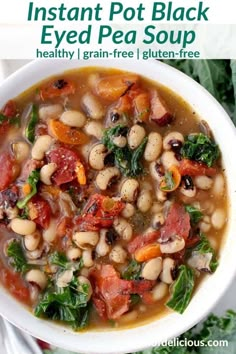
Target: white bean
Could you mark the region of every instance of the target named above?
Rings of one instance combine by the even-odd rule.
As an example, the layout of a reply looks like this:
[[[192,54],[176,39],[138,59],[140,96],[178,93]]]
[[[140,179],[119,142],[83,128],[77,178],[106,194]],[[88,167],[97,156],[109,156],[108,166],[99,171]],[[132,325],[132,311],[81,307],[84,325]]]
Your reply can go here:
[[[78,111],[74,110],[70,110],[63,112],[60,118],[61,121],[65,124],[69,126],[74,127],[80,128],[84,126],[86,122],[86,118],[84,114]]]
[[[101,139],[103,135],[103,127],[101,123],[96,121],[89,121],[84,128],[85,133],[94,137],[98,140],[102,140]]]
[[[79,277],[78,275],[78,280],[79,284],[78,287],[78,291],[82,291],[83,293],[83,289],[82,285],[87,285],[88,293],[87,301],[89,301],[91,297],[93,292],[91,284],[88,278],[84,276],[80,275]]]
[[[153,215],[154,214],[162,212],[163,208],[163,204],[159,202],[157,202],[153,203],[153,204],[150,211]]]
[[[135,212],[135,206],[134,208],[133,204],[129,203],[126,203],[124,208],[121,213],[122,216],[126,218],[129,218],[133,216]]]
[[[203,176],[197,176],[194,178],[194,182],[197,188],[204,190],[208,190],[212,187],[213,181],[210,177],[202,175]]]
[[[92,266],[93,266],[94,263],[92,254],[92,250],[91,249],[87,249],[82,252],[82,258],[84,267],[88,268]]]
[[[44,272],[41,271],[37,269],[33,269],[26,273],[25,279],[30,283],[33,283],[38,285],[41,290],[45,289],[45,288],[47,284],[47,278]]]
[[[89,117],[90,117],[93,119],[101,119],[103,118],[105,113],[102,105],[99,100],[95,96],[88,92],[82,97],[81,101],[84,108]]]
[[[72,269],[68,269],[68,270],[63,271],[65,272],[60,273],[57,279],[56,284],[57,286],[63,288],[68,286],[68,285],[71,281],[73,277],[73,271]]]
[[[29,220],[25,219],[16,218],[11,220],[10,225],[11,229],[16,233],[23,236],[27,235],[32,234],[36,231],[36,225],[34,221]]]
[[[42,182],[46,185],[50,185],[52,184],[51,179],[52,176],[57,169],[57,167],[56,163],[49,163],[45,165],[40,169],[40,181]]]
[[[152,292],[152,297],[154,301],[158,301],[160,300],[167,295],[168,291],[168,285],[162,282],[160,282],[152,289],[151,294]]]
[[[137,124],[136,124],[132,126],[128,134],[128,143],[131,149],[136,149],[141,143],[146,135],[145,129],[141,126]]]
[[[151,177],[158,182],[162,181],[164,174],[164,170],[162,166],[156,161],[152,162],[151,162],[149,166],[149,169]]]
[[[167,193],[159,189],[157,189],[156,192],[156,197],[158,201],[163,203],[164,202],[167,200]]]
[[[62,105],[58,104],[54,104],[50,105],[44,105],[40,106],[38,113],[39,115],[40,120],[46,121],[53,118],[54,119],[59,118],[63,111],[63,109]]]
[[[103,144],[99,143],[99,144],[94,145],[90,151],[89,156],[89,163],[92,168],[96,170],[101,170],[105,167],[104,160],[107,154],[107,149]]]
[[[163,260],[163,268],[161,273],[160,276],[161,281],[167,284],[172,284],[174,280],[172,274],[173,269],[174,271],[175,265],[175,261],[172,259],[168,257]]]
[[[175,238],[167,243],[160,244],[160,247],[161,253],[166,253],[170,254],[178,252],[182,250],[185,246],[185,240],[181,237],[176,236]]]
[[[132,238],[133,232],[132,227],[128,221],[121,217],[116,217],[114,220],[113,226],[115,230],[118,234],[123,240],[128,241]]]
[[[26,248],[28,251],[32,251],[36,250],[39,245],[39,244],[41,240],[41,235],[39,231],[37,231],[32,234],[26,235],[24,238],[24,244]]]
[[[137,201],[137,206],[139,210],[143,213],[145,213],[151,208],[152,204],[152,196],[151,192],[147,190],[143,190],[139,195]]]
[[[86,249],[91,246],[96,246],[98,242],[99,238],[99,236],[98,232],[94,231],[83,231],[79,232],[75,232],[72,237],[72,239],[77,246],[83,249]]]
[[[188,198],[192,198],[196,196],[196,192],[197,192],[195,185],[193,188],[189,189],[187,189],[182,185],[180,188],[180,193],[187,197]]]
[[[209,231],[211,228],[211,221],[209,216],[205,215],[203,219],[199,222],[199,227],[201,231],[205,233]]]
[[[170,132],[164,137],[163,142],[163,149],[166,150],[171,150],[171,142],[174,141],[182,143],[184,142],[184,138],[182,134],[178,132]]]
[[[106,256],[109,252],[110,251],[110,247],[106,242],[106,235],[107,231],[106,229],[102,229],[100,232],[100,236],[99,241],[97,244],[96,248],[96,252],[98,255],[98,256],[102,257]]]
[[[222,228],[225,224],[227,219],[226,218],[226,214],[224,210],[220,208],[217,208],[213,213],[211,217],[211,222],[213,227],[218,230]]]
[[[159,276],[162,270],[162,259],[161,257],[157,257],[150,260],[145,264],[142,270],[141,275],[144,279],[151,280],[156,280]]]
[[[139,184],[139,182],[135,179],[129,178],[125,180],[124,181],[121,185],[120,192],[120,193],[122,200],[128,202],[132,202],[136,200],[138,192]]]
[[[119,323],[120,323],[124,324],[129,323],[136,320],[138,317],[138,312],[136,310],[132,310],[134,311],[131,311],[123,315],[119,318]]]
[[[126,146],[127,142],[127,141],[126,137],[119,135],[121,136],[117,136],[113,138],[113,143],[118,147],[122,148]]]
[[[43,231],[43,238],[46,242],[50,243],[54,241],[56,237],[56,232],[57,226],[56,221],[55,219],[51,219],[49,225],[49,227]]]
[[[12,144],[12,150],[14,154],[15,159],[20,163],[27,159],[27,156],[28,158],[30,152],[30,148],[28,144],[26,142],[22,141],[19,141]]]
[[[125,263],[127,257],[127,253],[123,248],[123,247],[119,245],[115,245],[117,246],[114,246],[110,253],[109,257],[111,261],[112,261],[119,264]]]
[[[213,193],[215,197],[220,198],[224,195],[225,189],[225,180],[223,174],[217,174],[215,177],[212,189],[212,193]]]
[[[161,157],[161,161],[164,167],[164,168],[168,170],[171,166],[179,166],[179,162],[175,157],[175,156],[174,152],[170,151],[164,151]]]
[[[99,172],[96,177],[96,183],[97,187],[101,190],[106,190],[115,178],[116,179],[120,177],[120,172],[118,168],[116,167],[107,167],[107,168]]]
[[[82,253],[80,249],[75,247],[72,247],[68,249],[66,253],[67,258],[71,261],[74,261],[81,257]]]
[[[147,161],[152,162],[156,160],[161,155],[162,147],[162,138],[160,134],[156,132],[151,132],[148,136],[148,140],[145,148],[144,155],[144,159]]]
[[[11,206],[7,207],[5,210],[5,213],[8,219],[11,220],[15,218],[19,215],[19,208],[18,210],[17,206],[13,207],[9,207]]]
[[[31,152],[32,158],[36,160],[41,160],[43,159],[45,154],[48,150],[52,142],[52,138],[48,135],[43,135],[39,136],[34,144],[32,149]]]

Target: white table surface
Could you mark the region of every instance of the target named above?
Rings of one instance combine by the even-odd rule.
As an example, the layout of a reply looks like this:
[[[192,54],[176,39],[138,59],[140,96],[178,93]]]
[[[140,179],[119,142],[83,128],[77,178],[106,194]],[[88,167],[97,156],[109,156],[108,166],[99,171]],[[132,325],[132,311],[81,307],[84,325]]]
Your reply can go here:
[[[236,312],[236,275],[233,282],[231,285],[224,295],[212,311],[216,314],[223,314],[226,310],[231,309],[235,310]],[[0,83],[5,78],[22,66],[28,63],[30,61],[24,60],[0,60]],[[3,344],[4,340],[0,334],[0,348],[1,346],[0,353],[3,354],[17,354],[19,353],[14,350],[13,352],[12,350],[3,352],[2,349],[3,348],[1,344]],[[22,352],[18,354],[25,354],[27,354]],[[221,284],[219,284],[220,288]],[[31,353],[34,354],[36,353]]]

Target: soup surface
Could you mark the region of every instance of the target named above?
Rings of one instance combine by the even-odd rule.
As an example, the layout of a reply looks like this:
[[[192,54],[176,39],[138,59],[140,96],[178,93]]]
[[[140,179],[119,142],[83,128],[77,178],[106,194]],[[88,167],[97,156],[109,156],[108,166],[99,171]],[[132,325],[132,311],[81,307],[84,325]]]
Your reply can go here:
[[[221,244],[227,219],[227,199],[224,173],[221,166],[220,151],[206,122],[199,119],[188,104],[170,90],[135,74],[92,67],[69,72],[42,82],[7,103],[1,110],[0,119],[1,148],[0,153],[0,225],[1,234],[0,281],[14,297],[31,308],[36,316],[66,323],[76,330],[92,327],[101,328],[137,325],[172,310],[183,313],[190,301],[195,288],[204,275],[214,273],[218,264],[217,255]]]

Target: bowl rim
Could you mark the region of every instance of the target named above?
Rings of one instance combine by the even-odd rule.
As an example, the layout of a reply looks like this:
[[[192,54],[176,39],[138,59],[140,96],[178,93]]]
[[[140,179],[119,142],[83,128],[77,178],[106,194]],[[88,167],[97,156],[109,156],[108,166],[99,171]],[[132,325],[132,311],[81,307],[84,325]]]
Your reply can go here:
[[[230,210],[230,215],[226,241],[221,251],[222,262],[214,275],[204,280],[191,301],[189,306],[183,315],[172,313],[162,318],[134,328],[102,331],[94,331],[75,333],[68,329],[45,320],[37,319],[27,311],[1,287],[0,291],[1,300],[0,305],[0,312],[3,317],[21,329],[36,337],[59,347],[74,351],[95,354],[99,353],[108,354],[126,353],[141,350],[161,343],[179,335],[193,326],[209,313],[227,289],[236,273],[236,264],[234,260],[231,244],[234,240],[229,234],[236,230],[236,218],[232,217],[234,209],[236,212],[236,181],[236,171],[229,170],[234,176],[230,176],[227,169],[226,174],[229,188]],[[118,68],[127,71],[132,71],[168,86],[171,90],[175,90],[182,97],[201,115],[208,121],[208,117],[200,111],[212,111],[219,120],[220,127],[214,127],[210,125],[216,138],[222,136],[224,127],[227,134],[227,142],[230,142],[230,147],[221,146],[225,164],[228,168],[233,165],[233,157],[225,154],[233,151],[233,144],[236,148],[236,131],[232,122],[222,106],[200,85],[188,76],[168,65],[151,59],[146,61],[136,60],[123,60],[118,63],[114,60],[106,60],[102,59],[86,61],[48,60],[42,60],[33,61],[18,70],[7,78],[0,86],[3,93],[0,99],[0,106],[4,104],[7,100],[16,96],[29,87],[43,79],[77,67],[79,68],[91,66],[96,67]],[[216,292],[217,280],[224,279],[223,287],[218,286]],[[207,102],[205,109],[200,99]],[[153,79],[154,73],[157,73],[157,80]],[[192,96],[191,100],[186,98]],[[208,299],[210,293],[212,298]],[[224,274],[224,270],[229,271]]]

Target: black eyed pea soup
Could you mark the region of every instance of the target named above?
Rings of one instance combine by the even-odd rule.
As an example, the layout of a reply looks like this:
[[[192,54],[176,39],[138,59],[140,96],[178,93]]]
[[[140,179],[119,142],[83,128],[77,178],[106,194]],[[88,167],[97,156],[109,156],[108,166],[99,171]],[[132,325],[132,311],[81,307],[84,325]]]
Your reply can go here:
[[[91,67],[67,72],[60,76],[47,79],[6,103],[0,113],[1,148],[0,153],[0,228],[1,232],[0,281],[14,297],[29,307],[37,317],[63,322],[76,330],[94,327],[98,328],[117,327],[137,325],[172,310],[183,313],[191,300],[194,290],[205,275],[214,273],[218,265],[218,253],[225,231],[227,219],[227,197],[224,174],[221,163],[220,150],[206,122],[200,119],[187,103],[171,90],[136,74],[116,70]]]

